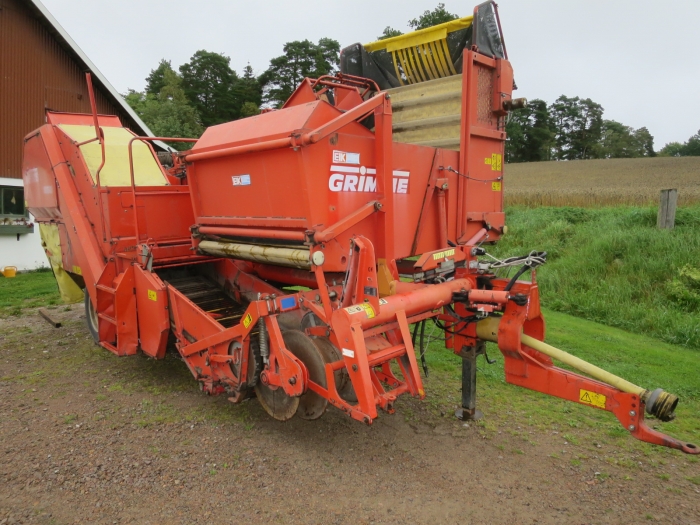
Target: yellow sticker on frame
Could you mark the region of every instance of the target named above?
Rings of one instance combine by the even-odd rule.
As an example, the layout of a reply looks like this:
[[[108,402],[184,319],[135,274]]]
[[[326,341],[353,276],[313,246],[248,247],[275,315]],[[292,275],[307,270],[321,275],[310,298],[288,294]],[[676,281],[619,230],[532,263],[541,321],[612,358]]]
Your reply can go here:
[[[357,306],[359,306],[365,311],[368,319],[370,319],[375,317],[375,313],[373,307],[368,303],[363,303],[359,305]]]
[[[492,171],[501,171],[502,169],[502,156],[503,155],[494,153],[491,158],[491,167]]]
[[[252,322],[252,317],[250,313],[249,313],[244,317],[243,321],[243,324],[246,329],[249,327]]]
[[[438,252],[434,254],[433,255],[433,259],[437,261],[438,260],[445,258],[450,257],[455,255],[455,249],[450,249],[444,251]]]
[[[600,394],[590,391],[584,389],[580,389],[579,397],[579,401],[586,404],[600,408],[605,409],[607,399],[605,395]]]
[[[502,188],[502,183],[500,182],[492,182],[492,191],[500,192]]]
[[[152,290],[149,289],[147,293],[148,293],[148,299],[153,301],[157,301],[157,295],[156,291]]]

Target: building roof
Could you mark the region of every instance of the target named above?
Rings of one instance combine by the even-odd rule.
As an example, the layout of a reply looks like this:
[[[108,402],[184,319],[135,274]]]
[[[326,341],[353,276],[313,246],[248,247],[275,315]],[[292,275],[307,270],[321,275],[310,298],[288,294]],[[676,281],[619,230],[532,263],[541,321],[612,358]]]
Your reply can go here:
[[[122,108],[133,120],[139,128],[142,135],[153,137],[153,133],[132,108],[105,77],[43,4],[38,0],[28,0],[27,4],[46,25],[57,41],[74,59],[92,73],[93,81],[101,84],[103,91],[111,101]],[[159,141],[152,143],[165,151],[174,151],[174,149]]]

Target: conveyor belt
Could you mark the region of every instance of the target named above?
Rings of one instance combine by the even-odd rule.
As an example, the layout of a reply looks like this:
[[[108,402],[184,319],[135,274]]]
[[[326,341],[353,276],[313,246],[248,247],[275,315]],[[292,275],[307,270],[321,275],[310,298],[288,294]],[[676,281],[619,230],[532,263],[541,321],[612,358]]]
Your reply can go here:
[[[248,306],[236,302],[229,297],[221,288],[211,281],[201,276],[189,276],[187,277],[180,277],[167,280],[168,284],[175,288],[201,309],[207,313],[224,327],[228,328],[237,324]]]

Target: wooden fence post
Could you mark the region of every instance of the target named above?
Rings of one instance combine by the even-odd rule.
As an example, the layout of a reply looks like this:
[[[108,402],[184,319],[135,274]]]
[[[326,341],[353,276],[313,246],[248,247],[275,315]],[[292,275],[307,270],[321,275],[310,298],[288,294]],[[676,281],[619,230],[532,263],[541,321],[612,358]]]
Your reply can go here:
[[[677,207],[678,189],[666,189],[661,191],[659,208],[657,220],[657,228],[662,229],[673,229],[675,225],[676,205]]]

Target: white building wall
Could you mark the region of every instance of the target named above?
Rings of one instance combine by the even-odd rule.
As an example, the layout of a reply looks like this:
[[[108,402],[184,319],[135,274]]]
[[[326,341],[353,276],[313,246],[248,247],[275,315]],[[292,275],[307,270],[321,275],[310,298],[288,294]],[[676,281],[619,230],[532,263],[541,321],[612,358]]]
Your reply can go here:
[[[48,266],[48,261],[41,244],[38,224],[35,221],[34,217],[30,213],[29,220],[34,223],[34,233],[19,234],[19,241],[17,235],[0,235],[0,270],[6,266],[15,266],[19,270],[30,270]],[[20,179],[8,178],[0,177],[0,186],[17,186],[22,187],[24,182]]]

